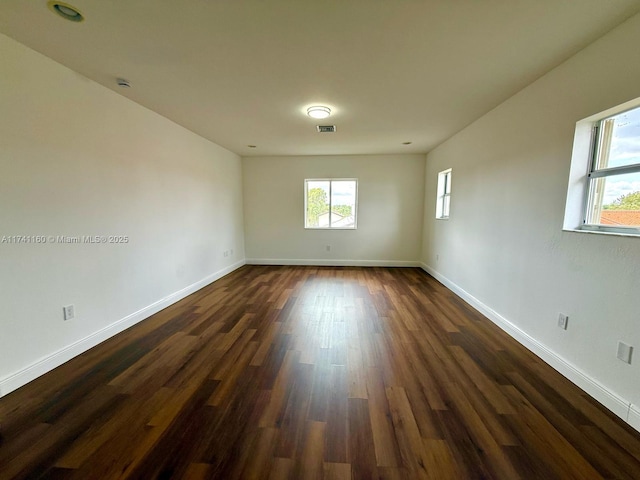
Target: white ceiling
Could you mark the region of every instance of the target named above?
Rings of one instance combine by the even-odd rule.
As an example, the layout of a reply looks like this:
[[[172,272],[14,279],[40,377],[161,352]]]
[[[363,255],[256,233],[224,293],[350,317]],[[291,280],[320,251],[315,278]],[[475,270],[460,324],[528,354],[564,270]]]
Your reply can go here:
[[[46,0],[3,0],[0,4],[0,31],[78,72],[193,131],[241,155],[268,155],[425,153],[638,11],[638,0],[175,0],[65,0],[83,12],[87,20],[78,24],[59,18],[46,7]],[[329,105],[335,114],[321,122],[305,116],[305,108],[312,104]],[[336,124],[336,134],[318,134],[315,124]],[[123,90],[114,84],[117,77],[127,78],[133,87]]]

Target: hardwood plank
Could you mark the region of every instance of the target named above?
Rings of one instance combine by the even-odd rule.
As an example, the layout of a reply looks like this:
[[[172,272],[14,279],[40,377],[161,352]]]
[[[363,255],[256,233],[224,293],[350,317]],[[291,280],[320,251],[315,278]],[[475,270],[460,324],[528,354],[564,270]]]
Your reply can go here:
[[[348,459],[348,394],[347,375],[346,368],[342,366],[331,366],[329,390],[329,400],[327,410],[327,423],[325,439],[325,461],[331,463],[347,463]]]
[[[292,478],[291,473],[293,466],[293,460],[286,458],[275,458],[271,471],[270,470],[269,480],[287,480]]]
[[[211,466],[207,464],[199,463],[190,463],[181,479],[186,480],[205,480],[210,478],[210,470]]]
[[[359,398],[349,398],[348,403],[348,411],[347,415],[349,423],[349,433],[348,437],[349,445],[349,451],[348,460],[352,467],[352,473],[355,478],[375,478],[377,475],[377,470],[375,453],[375,449],[367,400]]]
[[[263,337],[260,342],[257,350],[252,359],[250,364],[253,366],[261,366],[263,363],[269,352],[273,347],[273,343],[274,339],[281,329],[282,323],[278,321],[274,321],[269,325],[267,333]]]
[[[376,457],[377,465],[382,466],[394,467],[401,466],[402,462],[391,418],[391,413],[381,373],[378,368],[370,367],[367,371],[367,387],[369,394],[369,410],[371,421],[371,426]]]
[[[429,458],[425,453],[420,434],[417,424],[413,416],[412,409],[405,392],[401,387],[389,387],[386,391],[392,416],[395,431],[404,464],[412,478],[416,478],[425,479],[432,478],[436,471],[428,462]]]
[[[130,427],[138,421],[141,429],[150,420],[150,416],[159,410],[162,406],[174,393],[171,389],[160,388],[151,397],[140,395],[124,399],[120,415],[109,417],[105,416],[102,421],[97,421],[78,437],[63,455],[56,462],[56,467],[78,469],[100,448],[123,431]]]
[[[294,368],[290,385],[290,389],[285,408],[282,410],[282,414],[276,423],[279,428],[279,433],[277,446],[274,454],[279,457],[290,458],[297,458],[301,453],[308,415],[308,411],[311,400],[311,388],[313,379],[314,369],[313,365],[298,363]]]
[[[299,352],[289,350],[286,354],[281,368],[278,372],[275,383],[271,392],[270,400],[260,419],[259,427],[279,427],[281,418],[285,409],[287,400],[291,390],[289,382],[296,364],[299,357]]]
[[[293,474],[295,478],[314,479],[322,479],[324,470],[323,461],[323,450],[326,424],[324,422],[308,421],[306,425],[306,433],[304,437],[301,455],[297,463]]]
[[[325,480],[350,480],[352,477],[351,468],[350,464],[342,463],[333,463],[325,462],[324,467],[323,476]]]
[[[358,341],[352,341],[348,346],[347,365],[347,369],[349,380],[349,398],[356,398],[367,399],[368,395],[366,383],[366,373],[361,349]]]
[[[248,460],[240,476],[242,478],[255,479],[264,477],[265,472],[269,472],[273,463],[273,452],[275,448],[275,442],[277,438],[278,429],[274,428],[260,428],[257,433],[255,442]]]

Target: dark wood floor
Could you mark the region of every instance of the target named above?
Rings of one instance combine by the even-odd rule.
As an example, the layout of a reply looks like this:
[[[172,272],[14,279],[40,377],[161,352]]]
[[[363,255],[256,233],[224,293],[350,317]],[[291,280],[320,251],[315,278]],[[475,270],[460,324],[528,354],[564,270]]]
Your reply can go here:
[[[640,478],[640,436],[420,269],[282,267],[246,266],[1,399],[0,478],[73,478],[84,479],[133,478],[280,478],[311,479],[315,478],[554,479]]]

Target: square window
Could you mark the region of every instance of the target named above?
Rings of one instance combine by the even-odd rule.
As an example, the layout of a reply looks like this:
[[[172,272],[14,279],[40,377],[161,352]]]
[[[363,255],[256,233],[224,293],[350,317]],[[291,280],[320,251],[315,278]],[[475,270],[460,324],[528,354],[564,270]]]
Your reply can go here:
[[[620,113],[603,118],[595,123],[593,133],[591,165],[586,180],[588,184],[587,189],[586,207],[584,213],[583,228],[595,230],[640,234],[640,106]]]
[[[450,210],[451,181],[452,179],[452,169],[448,169],[438,174],[436,209],[436,219],[445,219],[449,218]]]
[[[305,228],[314,229],[356,229],[357,209],[357,179],[305,179]]]

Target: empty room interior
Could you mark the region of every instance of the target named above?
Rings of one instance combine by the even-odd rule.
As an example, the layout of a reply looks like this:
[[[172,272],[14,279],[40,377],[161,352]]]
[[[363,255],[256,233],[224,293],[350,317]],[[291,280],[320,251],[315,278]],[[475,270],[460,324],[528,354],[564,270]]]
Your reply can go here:
[[[4,0],[0,8],[0,478],[157,478],[640,479],[640,120],[640,4],[635,0],[577,0],[222,1]]]

